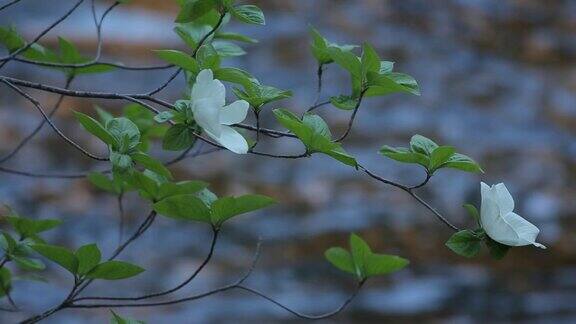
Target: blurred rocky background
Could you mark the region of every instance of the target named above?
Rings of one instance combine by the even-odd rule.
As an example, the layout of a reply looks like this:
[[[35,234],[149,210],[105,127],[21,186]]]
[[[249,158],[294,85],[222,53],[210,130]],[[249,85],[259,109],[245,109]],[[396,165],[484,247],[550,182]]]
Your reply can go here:
[[[385,186],[341,164],[319,156],[302,160],[279,160],[220,152],[181,162],[172,169],[178,178],[207,180],[218,194],[264,193],[279,198],[279,206],[235,220],[224,231],[212,263],[192,285],[177,296],[185,296],[233,281],[248,267],[258,238],[263,238],[263,252],[257,268],[248,283],[301,312],[317,313],[337,308],[354,286],[351,279],[331,268],[323,258],[323,251],[331,245],[345,245],[349,231],[361,233],[378,251],[402,255],[413,262],[407,270],[370,282],[348,309],[325,323],[493,322],[576,323],[576,185],[576,2],[568,0],[457,0],[437,1],[415,0],[293,0],[254,1],[266,12],[267,27],[232,24],[228,28],[258,38],[261,43],[245,47],[250,55],[225,62],[245,69],[267,84],[294,90],[294,98],[267,108],[263,118],[266,126],[279,128],[268,109],[282,106],[302,112],[315,99],[316,67],[308,47],[307,24],[312,24],[330,40],[346,43],[371,42],[384,59],[395,61],[397,70],[413,75],[420,82],[422,97],[397,95],[365,100],[346,148],[368,167],[384,176],[415,185],[425,176],[421,170],[385,159],[376,153],[382,144],[403,145],[417,132],[474,157],[487,171],[483,176],[443,170],[421,191],[423,196],[459,226],[473,225],[461,206],[465,202],[478,203],[480,179],[488,183],[505,182],[517,200],[517,212],[541,228],[541,240],[549,249],[516,248],[503,261],[493,261],[486,255],[469,261],[453,254],[443,245],[452,232],[404,193]],[[96,241],[108,252],[117,244],[117,206],[114,198],[91,187],[86,180],[35,179],[0,173],[0,201],[31,217],[64,219],[64,226],[46,236],[50,241],[75,247]],[[172,287],[188,275],[207,253],[210,233],[204,226],[161,219],[123,257],[143,265],[148,271],[133,280],[95,284],[89,294],[137,295]],[[136,0],[113,11],[104,24],[104,59],[135,65],[160,64],[150,49],[185,48],[171,30],[177,7],[174,1]],[[292,315],[261,299],[241,292],[228,292],[199,301],[162,308],[118,309],[119,313],[154,323],[279,323],[298,322]],[[103,169],[107,166],[83,158],[45,127],[41,134],[5,166],[28,171],[61,173]],[[0,91],[0,153],[9,152],[18,140],[29,133],[41,118],[29,104],[2,87]],[[0,25],[14,24],[29,40],[68,9],[73,1],[24,1],[0,13]],[[48,283],[17,282],[13,297],[28,314],[42,311],[65,297],[72,279],[52,265]],[[72,88],[116,92],[143,92],[162,84],[172,72],[120,72],[80,77]],[[88,2],[41,42],[48,47],[60,34],[76,42],[88,57],[94,51],[96,39]],[[70,115],[73,109],[90,111],[95,104],[118,112],[121,102],[68,98],[54,120],[66,132],[97,152],[104,147],[84,133]],[[1,72],[5,75],[62,86],[62,76],[46,69],[10,62]],[[45,323],[104,323],[109,317],[108,309],[60,312]],[[324,96],[348,93],[348,78],[331,65],[325,73]],[[144,218],[148,207],[133,193],[125,199],[131,228]],[[334,133],[344,130],[349,114],[327,106],[318,111],[333,124]],[[179,78],[160,95],[170,102],[180,98],[185,80]],[[272,151],[297,151],[300,147],[292,141],[270,141],[263,146]],[[21,316],[0,312],[0,323],[11,323]],[[56,101],[55,96],[33,91],[46,104]],[[111,2],[98,2],[99,13]],[[156,150],[162,159],[170,155]]]

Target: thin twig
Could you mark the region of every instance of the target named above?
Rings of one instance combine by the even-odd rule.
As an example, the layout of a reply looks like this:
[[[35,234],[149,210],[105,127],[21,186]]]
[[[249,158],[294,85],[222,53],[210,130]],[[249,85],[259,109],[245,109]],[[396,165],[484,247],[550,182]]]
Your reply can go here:
[[[0,7],[0,11],[1,11],[15,4],[16,4],[22,0],[12,0],[12,1],[5,4],[1,6]]]
[[[8,153],[0,159],[0,164],[4,163],[12,158],[31,140],[38,134],[45,124],[47,119],[42,118],[40,122],[33,131],[20,141],[13,150]],[[65,97],[64,95],[60,95],[56,103],[52,109],[48,114],[49,119],[57,112],[61,105]],[[68,89],[70,85],[73,80],[73,76],[66,79],[65,89]]]
[[[32,103],[42,115],[46,121],[57,134],[64,140],[83,154],[92,159],[100,161],[108,161],[108,157],[103,157],[97,156],[89,152],[83,148],[78,144],[71,139],[66,136],[50,119],[45,112],[40,103],[40,102],[25,92],[8,81],[0,78],[0,82],[4,83]]]
[[[357,100],[356,104],[352,113],[351,117],[348,122],[347,128],[343,134],[337,139],[336,138],[335,142],[342,142],[350,133],[358,111],[361,105],[362,100],[367,89],[363,89],[365,90],[362,90]]]

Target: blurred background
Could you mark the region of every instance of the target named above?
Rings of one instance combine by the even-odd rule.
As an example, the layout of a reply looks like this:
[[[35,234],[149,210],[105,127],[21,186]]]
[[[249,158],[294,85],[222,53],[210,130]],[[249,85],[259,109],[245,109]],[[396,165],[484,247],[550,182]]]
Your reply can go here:
[[[261,40],[258,44],[245,47],[249,55],[228,60],[224,65],[242,67],[267,84],[294,91],[294,97],[266,108],[263,125],[279,129],[269,109],[283,107],[303,112],[315,99],[316,65],[309,49],[308,24],[312,24],[327,38],[338,43],[372,43],[382,58],[396,62],[396,70],[411,74],[421,85],[422,97],[399,95],[364,100],[353,131],[344,147],[367,167],[388,178],[416,185],[425,175],[418,167],[401,165],[376,154],[381,145],[404,146],[416,132],[473,157],[485,168],[484,176],[443,170],[420,193],[461,228],[474,223],[460,206],[467,202],[478,204],[480,181],[506,183],[516,200],[517,212],[541,228],[540,239],[549,249],[515,248],[501,261],[493,261],[486,254],[471,260],[456,256],[443,245],[452,232],[403,192],[387,187],[322,155],[300,160],[280,160],[218,152],[182,162],[172,168],[177,178],[206,180],[217,194],[264,193],[278,198],[280,205],[233,220],[224,230],[212,263],[192,285],[177,296],[186,296],[237,280],[249,265],[258,237],[262,237],[264,251],[248,284],[301,312],[318,313],[336,308],[353,289],[353,280],[330,266],[323,258],[324,249],[334,245],[345,246],[350,231],[361,234],[379,252],[397,254],[412,260],[407,270],[371,281],[347,310],[325,323],[495,322],[576,323],[576,191],[576,1],[474,0],[427,1],[423,0],[295,1],[253,1],[266,12],[266,27],[230,24],[227,30],[241,32]],[[45,234],[48,241],[74,247],[95,241],[108,253],[117,245],[118,212],[115,198],[92,187],[86,180],[38,179],[0,173],[0,201],[31,218],[63,218],[63,226]],[[210,231],[205,227],[161,218],[121,259],[134,261],[148,270],[136,278],[119,282],[94,284],[88,294],[131,296],[158,291],[178,284],[201,262],[209,247]],[[175,1],[135,0],[114,10],[104,23],[104,60],[137,65],[161,64],[149,49],[185,49],[171,28],[178,9]],[[121,314],[154,323],[278,323],[299,322],[294,317],[266,301],[242,292],[229,292],[194,302],[169,307],[116,310]],[[61,173],[103,169],[108,166],[84,158],[46,128],[5,167],[29,171]],[[40,121],[40,116],[27,102],[0,87],[0,153],[5,154]],[[29,40],[64,13],[73,1],[24,1],[0,13],[0,25],[14,24]],[[40,312],[64,299],[72,279],[55,266],[49,267],[49,283],[17,282],[12,296],[28,315]],[[72,88],[113,92],[145,92],[163,83],[173,71],[118,72],[78,77]],[[96,38],[88,2],[41,41],[50,48],[61,34],[79,45],[85,56],[93,56]],[[78,126],[71,115],[73,109],[91,112],[96,104],[113,112],[121,110],[121,102],[67,97],[54,122],[96,153],[105,149]],[[1,74],[62,87],[65,81],[59,73],[11,61]],[[88,311],[63,310],[45,323],[103,323],[109,319],[108,309]],[[348,93],[349,78],[333,65],[325,73],[323,97]],[[145,217],[148,207],[133,193],[125,198],[130,231]],[[334,133],[344,131],[349,114],[326,105],[317,111],[331,122]],[[262,148],[277,152],[300,152],[297,141],[267,141]],[[185,84],[180,76],[159,96],[171,102],[180,98]],[[57,98],[53,94],[31,92],[49,107]],[[0,313],[0,322],[9,324],[23,315]],[[155,148],[153,152],[163,160],[172,156]],[[111,2],[102,1],[97,3],[100,14]]]

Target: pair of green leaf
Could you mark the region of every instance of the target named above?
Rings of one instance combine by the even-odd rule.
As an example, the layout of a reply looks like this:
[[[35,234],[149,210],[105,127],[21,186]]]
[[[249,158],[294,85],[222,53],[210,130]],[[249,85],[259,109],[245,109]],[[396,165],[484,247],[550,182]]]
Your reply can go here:
[[[111,178],[103,173],[96,172],[92,172],[87,175],[88,181],[93,185],[99,189],[115,195],[119,195],[126,192],[130,191],[132,188],[125,180],[113,173]]]
[[[392,159],[400,162],[418,164],[426,168],[430,175],[440,168],[451,168],[469,172],[483,172],[482,168],[474,160],[467,156],[456,152],[454,148],[450,146],[440,146],[431,140],[421,135],[414,135],[411,139],[409,148],[401,147],[391,147],[386,145],[381,148],[380,154]]]
[[[332,63],[334,61],[329,51],[329,48],[337,48],[344,52],[349,52],[358,47],[357,45],[340,45],[331,42],[326,39],[314,28],[310,26],[309,31],[312,38],[311,47],[312,53],[319,65],[323,65]]]
[[[200,194],[183,194],[170,196],[159,201],[154,204],[154,210],[160,214],[169,217],[182,220],[198,221],[210,224],[218,228],[226,221],[235,216],[257,210],[275,204],[275,200],[270,197],[262,195],[245,195],[237,197],[224,197],[218,199],[209,192],[204,191]]]
[[[61,221],[57,219],[34,219],[22,217],[13,213],[12,215],[8,216],[7,220],[22,239],[29,238],[37,239],[37,235],[41,233],[54,228],[60,225]]]
[[[380,96],[395,93],[408,93],[416,95],[420,94],[418,83],[411,76],[400,73],[392,72],[394,63],[387,61],[382,61],[373,47],[369,43],[364,43],[362,47],[362,55],[359,57],[353,53],[353,49],[357,47],[353,45],[338,45],[330,42],[323,37],[314,28],[310,28],[310,33],[312,37],[311,50],[319,65],[329,64],[333,62],[341,67],[350,73],[352,82],[352,95],[346,95],[334,96],[330,98],[330,102],[337,108],[345,110],[350,110],[355,108],[362,93],[365,96]]]
[[[391,255],[373,253],[368,245],[362,238],[355,234],[351,234],[349,242],[350,246],[350,252],[340,247],[334,247],[330,248],[325,252],[325,256],[330,263],[340,270],[353,274],[359,281],[363,281],[370,277],[389,274],[401,270],[409,264],[408,260],[397,256]]]
[[[48,259],[56,263],[71,273],[79,278],[111,280],[116,280],[129,278],[135,276],[144,271],[141,267],[135,265],[127,262],[113,260],[101,262],[101,252],[95,244],[91,244],[85,245],[73,252],[63,247],[45,244],[36,244],[31,247],[37,252]]]
[[[275,118],[285,127],[298,137],[305,145],[309,153],[319,152],[327,155],[347,165],[357,167],[357,163],[356,159],[345,152],[340,143],[333,142],[331,138],[331,133],[327,125],[321,117],[307,112],[301,119],[291,112],[284,109],[274,109]]]
[[[74,64],[80,64],[90,62],[92,59],[82,56],[74,44],[64,38],[59,37],[59,53],[56,53],[38,44],[33,44],[19,55],[31,60],[47,63]],[[5,28],[0,26],[0,44],[4,45],[11,54],[21,48],[25,47],[27,43],[17,31],[14,27]],[[88,66],[75,68],[49,67],[64,71],[68,77],[72,77],[81,74],[101,73],[108,72],[116,68],[112,66],[103,64],[93,64]]]
[[[250,105],[252,107],[258,111],[264,105],[271,102],[280,100],[291,97],[292,93],[291,91],[278,89],[272,86],[262,85],[256,81],[257,82],[252,82],[244,83],[243,91],[235,87],[233,90],[236,96],[240,99],[247,101]]]
[[[126,180],[131,186],[139,191],[142,197],[153,202],[159,201],[173,195],[194,194],[209,186],[207,183],[200,181],[190,181],[170,182],[154,173],[146,171],[144,172],[139,172],[135,171]]]
[[[2,232],[0,239],[0,246],[4,251],[5,255],[8,259],[13,261],[20,267],[26,270],[42,270],[46,267],[42,261],[31,257],[33,253],[30,247],[31,245],[44,242],[39,236],[39,234],[48,230],[55,228],[61,224],[61,220],[51,219],[45,219],[39,220],[22,217],[11,211],[11,215],[6,217],[11,226],[19,236],[18,240],[14,239],[10,233],[6,232]]]
[[[451,250],[457,254],[469,258],[477,256],[481,249],[481,244],[484,243],[489,250],[491,256],[495,259],[502,259],[510,248],[509,246],[500,243],[493,240],[486,235],[482,229],[472,230],[467,229],[459,231],[451,236],[450,239],[446,242],[446,246]]]
[[[469,229],[461,230],[452,235],[445,244],[448,248],[457,254],[469,258],[477,256],[481,249],[482,244],[483,242],[488,249],[491,256],[495,259],[502,259],[506,254],[510,247],[495,241],[490,238],[481,227],[479,212],[476,207],[470,204],[465,204],[464,207],[470,215],[478,224],[479,228],[472,230]]]
[[[0,238],[0,246],[4,252],[6,258],[13,261],[20,267],[25,270],[42,270],[46,267],[43,262],[37,259],[30,257],[30,245],[35,244],[35,240],[27,238],[27,239],[16,240],[7,232],[2,232]]]

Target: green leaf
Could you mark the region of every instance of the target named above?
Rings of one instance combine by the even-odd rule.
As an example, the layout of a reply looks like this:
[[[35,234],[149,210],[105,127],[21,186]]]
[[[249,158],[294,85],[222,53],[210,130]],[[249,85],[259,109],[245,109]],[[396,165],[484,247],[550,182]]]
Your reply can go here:
[[[472,216],[477,223],[480,224],[480,216],[479,212],[475,206],[471,204],[464,204],[463,206],[467,211],[470,216]]]
[[[64,268],[73,274],[77,274],[78,265],[78,261],[75,255],[69,250],[65,248],[57,246],[44,244],[35,244],[30,247],[43,256],[56,263]]]
[[[152,171],[168,179],[172,178],[171,172],[160,162],[146,154],[141,152],[138,152],[131,155],[132,159],[143,166],[147,169]]]
[[[164,150],[175,151],[179,151],[187,149],[191,147],[194,143],[196,139],[195,132],[199,131],[197,126],[192,127],[184,124],[177,124],[168,129],[164,136],[162,146]]]
[[[164,183],[160,185],[158,193],[158,199],[162,199],[166,198],[170,196],[186,194],[193,194],[197,193],[208,186],[208,184],[202,181],[184,181],[175,183],[170,182]]]
[[[388,61],[381,61],[380,64],[379,74],[384,74],[391,73],[393,70],[394,66],[394,62]]]
[[[26,46],[28,44],[17,31],[13,26],[7,28],[0,26],[0,42],[7,49],[10,54],[21,48]],[[59,59],[54,53],[38,44],[32,44],[28,49],[24,51],[20,54],[26,58],[32,60],[42,61],[48,63],[55,63],[59,61]]]
[[[366,242],[362,238],[355,234],[351,234],[350,239],[350,245],[352,258],[355,266],[355,271],[356,275],[359,280],[366,278],[366,266],[365,261],[372,253],[370,248]]]
[[[417,134],[417,135],[412,136],[410,143],[411,150],[414,152],[417,152],[425,155],[430,156],[435,149],[439,146],[434,142],[428,138],[425,137]]]
[[[487,247],[489,248],[490,254],[493,258],[499,260],[503,258],[507,253],[510,248],[510,246],[505,245],[493,240],[486,235],[484,240]]]
[[[82,113],[74,111],[74,114],[76,118],[81,124],[84,128],[86,130],[92,134],[97,137],[105,143],[109,145],[115,145],[116,141],[112,134],[107,131],[100,123],[91,117]]]
[[[144,271],[144,269],[136,265],[126,262],[112,260],[114,261],[107,261],[99,264],[86,274],[86,277],[92,279],[117,280],[129,278],[137,275]]]
[[[345,110],[353,110],[355,109],[358,102],[358,99],[352,96],[342,95],[338,95],[340,96],[336,96],[330,97],[330,101],[332,105],[340,109]]]
[[[459,255],[470,258],[477,256],[480,250],[481,246],[481,238],[472,231],[470,230],[461,230],[451,236],[449,240],[446,242],[446,246],[454,252]]]
[[[226,68],[221,68],[214,70],[214,78],[220,80],[234,83],[239,84],[246,87],[246,86],[250,87],[254,83],[258,84],[258,81],[249,73],[243,70],[236,68],[228,67],[224,67]]]
[[[155,211],[162,215],[181,220],[188,220],[204,222],[211,224],[211,215],[210,210],[203,201],[194,194],[183,194],[181,195],[176,195],[170,196],[155,203],[153,207]]]
[[[380,68],[380,59],[377,53],[371,45],[367,43],[363,43],[363,51],[361,59],[362,69],[362,74],[365,78],[368,72],[379,72]]]
[[[42,232],[49,230],[58,226],[63,222],[61,220],[53,219],[46,219],[38,220],[16,216],[9,216],[8,219],[10,223],[21,237],[24,238],[30,237]]]
[[[364,96],[381,96],[396,93],[409,93],[415,95],[420,95],[419,87],[416,81],[410,76],[405,74],[392,72],[393,73],[383,73],[368,71],[367,74],[367,80],[368,88]]]
[[[365,273],[367,277],[389,274],[400,270],[406,267],[410,262],[406,259],[402,258],[398,256],[381,254],[377,254],[371,253],[365,260]]]
[[[468,156],[459,153],[455,153],[442,167],[457,169],[463,171],[475,173],[482,173],[484,172],[480,165]]]
[[[174,116],[175,115],[173,111],[163,111],[155,116],[154,115],[154,120],[159,123],[162,123],[171,120]]]
[[[124,171],[129,169],[133,167],[133,163],[132,158],[129,156],[131,155],[123,154],[113,151],[110,151],[110,155],[109,158],[114,168],[116,168],[119,170]]]
[[[338,65],[346,70],[354,77],[361,79],[362,75],[362,65],[360,59],[354,54],[349,51],[342,50],[341,48],[333,46],[328,47],[328,52],[330,56],[334,61]]]
[[[12,275],[10,271],[7,267],[4,267],[0,268],[0,297],[2,297],[6,295],[11,289],[12,279]]]
[[[106,122],[105,127],[108,133],[113,136],[117,144],[112,147],[119,152],[124,154],[137,147],[140,143],[140,131],[138,127],[134,122],[129,119],[125,117],[117,117],[119,118],[114,118]]]
[[[216,0],[191,0],[185,2],[175,21],[179,23],[185,23],[193,21],[205,15],[215,8],[216,4]]]
[[[18,265],[24,269],[29,270],[43,270],[45,269],[45,265],[42,261],[35,259],[26,257],[18,256],[11,256],[11,259],[15,261]]]
[[[232,8],[231,14],[237,19],[243,22],[250,24],[265,25],[265,18],[263,13],[261,9],[254,5],[241,5]]]
[[[331,55],[329,51],[329,47],[339,48],[340,50],[349,52],[358,46],[352,45],[340,45],[330,42],[323,37],[317,30],[310,26],[309,30],[312,40],[311,47],[312,53],[315,58],[320,65],[327,64],[334,62]]]
[[[104,191],[115,194],[119,194],[115,185],[114,181],[105,175],[101,173],[97,172],[92,172],[88,174],[87,179],[96,187]]]
[[[309,113],[305,113],[302,119],[302,123],[312,129],[314,133],[326,138],[330,139],[332,135],[328,125],[320,116]]]
[[[220,64],[220,57],[214,47],[210,44],[203,44],[199,49],[197,53],[196,57],[201,69],[208,69],[215,70],[219,68]]]
[[[146,173],[137,172],[137,171],[132,173],[130,177],[127,180],[133,187],[139,190],[141,196],[151,201],[156,201],[159,193],[159,184],[151,177]]]
[[[352,274],[356,274],[354,263],[351,256],[349,252],[342,248],[338,247],[332,247],[325,252],[325,256],[328,261],[337,268],[341,270]]]
[[[214,48],[220,57],[229,57],[242,56],[246,54],[246,51],[239,46],[233,43],[224,41],[214,41],[212,44]]]
[[[211,206],[213,202],[215,202],[218,198],[215,194],[208,189],[204,188],[194,195],[197,197],[207,206]]]
[[[275,116],[279,122],[297,136],[303,143],[309,152],[319,152],[327,155],[347,165],[357,167],[357,163],[356,159],[345,152],[340,143],[333,142],[330,137],[330,132],[325,122],[319,116],[311,114],[306,114],[302,120],[288,110],[282,109],[274,109]]]
[[[242,34],[229,32],[220,32],[216,33],[215,38],[234,41],[242,42],[252,44],[258,43],[258,40]]]
[[[104,124],[109,120],[114,118],[114,116],[110,113],[100,107],[96,105],[95,108],[96,111],[99,118],[102,123],[103,124]]]
[[[394,160],[401,162],[408,163],[418,164],[423,166],[427,168],[429,164],[429,159],[425,154],[413,152],[406,148],[400,147],[395,148],[385,145],[380,149],[379,153]]]
[[[431,152],[430,159],[430,164],[428,168],[430,172],[434,172],[435,170],[439,168],[453,156],[455,152],[455,148],[448,146],[439,146]]]
[[[81,247],[74,253],[78,261],[78,268],[77,272],[79,275],[83,275],[87,273],[100,263],[101,257],[101,253],[96,244],[89,244]]]
[[[311,140],[313,133],[311,128],[303,124],[301,120],[294,114],[290,111],[285,109],[276,109],[272,111],[279,123],[289,130],[299,138],[305,144]]]
[[[2,246],[8,254],[13,254],[17,246],[17,242],[16,241],[10,234],[6,232],[2,232],[2,236],[3,240],[2,242]]]
[[[112,316],[112,320],[111,318],[110,324],[145,324],[145,322],[144,321],[136,320],[130,318],[126,318],[122,317],[113,311],[111,309]]]
[[[154,52],[162,59],[165,61],[180,67],[187,71],[189,71],[195,74],[199,73],[200,70],[197,61],[191,56],[183,52],[176,50],[155,50]]]
[[[274,199],[270,197],[262,195],[245,195],[237,197],[223,197],[213,202],[211,206],[212,214],[212,221],[214,225],[218,226],[227,220],[235,216],[253,211],[264,208],[276,203]]]
[[[249,84],[244,84],[244,91],[237,89],[232,89],[237,97],[246,101],[253,107],[259,111],[260,107],[268,103],[291,97],[293,92],[285,90],[281,90],[271,86],[262,85],[258,83],[254,82],[247,83]]]

